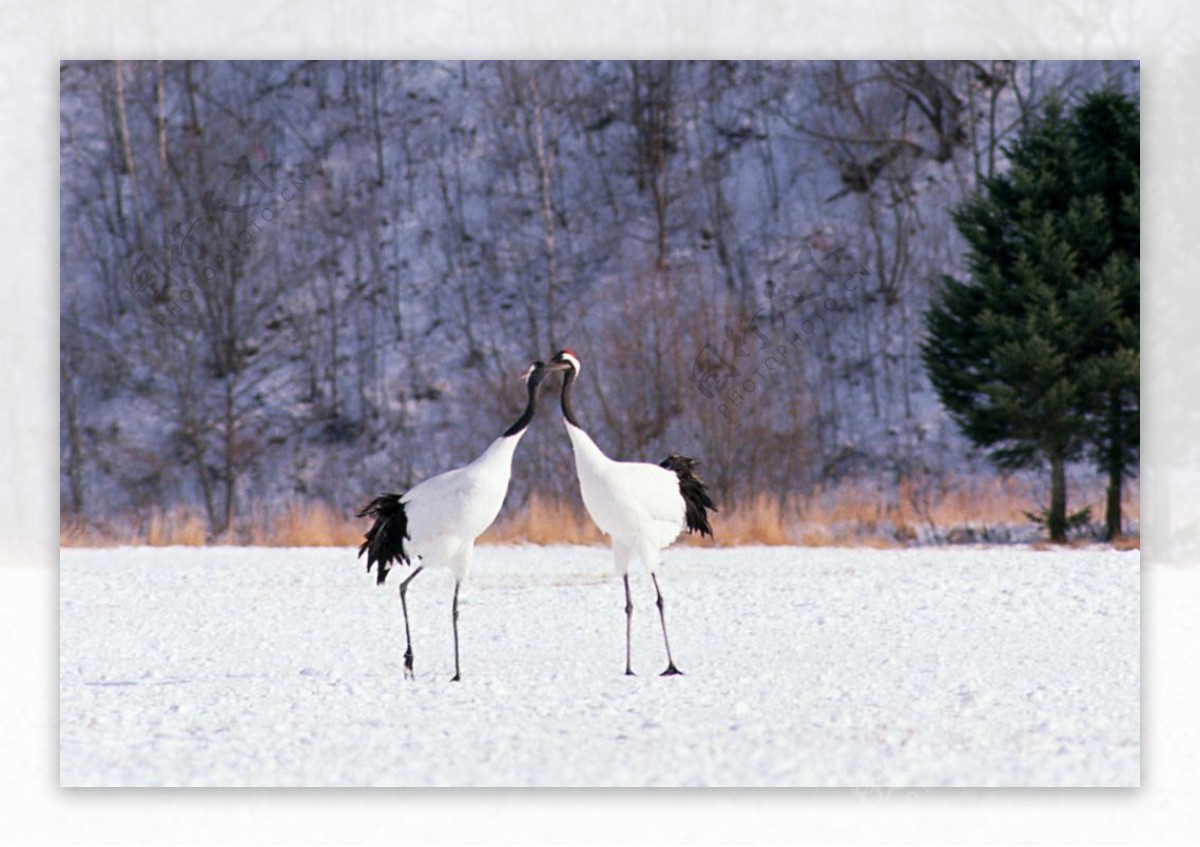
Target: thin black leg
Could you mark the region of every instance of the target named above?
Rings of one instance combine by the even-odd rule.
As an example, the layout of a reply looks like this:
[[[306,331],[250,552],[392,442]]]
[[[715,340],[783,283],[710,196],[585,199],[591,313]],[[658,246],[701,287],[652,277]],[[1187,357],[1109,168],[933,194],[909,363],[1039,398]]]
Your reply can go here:
[[[413,678],[413,657],[409,624],[406,602],[406,593],[409,583],[423,570],[423,566],[419,566],[399,585],[399,593],[404,616],[406,640],[406,650],[404,656],[405,677],[409,679]]]
[[[631,623],[633,607],[630,591],[629,578],[628,573],[623,577],[626,601],[625,610],[627,620],[626,623],[626,675],[635,675],[631,668]]]
[[[660,617],[668,660],[668,667],[661,675],[665,676],[670,675],[682,675],[682,672],[677,669],[674,663],[671,655],[665,622],[664,609],[664,601],[656,579],[656,574],[651,574],[656,591],[657,597],[657,606],[659,611]]]
[[[460,583],[456,580],[453,600],[452,613],[454,637],[455,665],[455,674],[451,681],[460,681],[459,656],[458,622],[459,614],[458,604]]]

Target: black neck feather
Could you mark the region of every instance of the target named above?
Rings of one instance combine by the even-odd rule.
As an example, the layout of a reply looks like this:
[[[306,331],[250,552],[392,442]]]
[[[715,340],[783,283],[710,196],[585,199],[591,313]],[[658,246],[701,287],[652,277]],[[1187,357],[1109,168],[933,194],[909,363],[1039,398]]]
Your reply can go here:
[[[572,390],[577,374],[576,369],[572,367],[565,373],[561,394],[561,403],[563,416],[568,422],[577,428],[582,429],[574,414],[572,399]]]
[[[527,382],[528,394],[527,406],[522,414],[512,426],[503,433],[502,437],[508,437],[516,435],[522,432],[529,426],[536,412],[537,401],[542,379],[531,376]]]

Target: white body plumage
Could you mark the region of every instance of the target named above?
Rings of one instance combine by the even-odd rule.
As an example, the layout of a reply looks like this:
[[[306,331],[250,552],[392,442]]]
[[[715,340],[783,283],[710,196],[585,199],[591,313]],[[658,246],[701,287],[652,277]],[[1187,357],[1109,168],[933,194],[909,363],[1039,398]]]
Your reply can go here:
[[[402,496],[389,492],[375,498],[358,516],[375,518],[358,553],[367,555],[367,571],[377,564],[376,581],[382,585],[394,564],[416,565],[398,588],[405,624],[406,648],[403,661],[406,675],[413,675],[413,658],[406,597],[407,585],[427,566],[446,567],[455,575],[452,614],[455,650],[455,681],[459,680],[458,605],[460,587],[471,571],[475,541],[496,519],[507,493],[515,448],[535,415],[538,390],[547,372],[543,362],[534,362],[525,375],[528,396],[526,408],[519,419],[470,464],[424,480]]]
[[[556,353],[547,366],[549,370],[564,371],[561,399],[564,421],[572,446],[582,498],[586,509],[597,526],[612,539],[615,567],[624,584],[626,625],[626,675],[633,675],[631,664],[631,625],[633,606],[629,580],[630,568],[639,561],[649,572],[654,585],[668,663],[664,676],[679,675],[671,655],[664,613],[664,602],[656,574],[660,551],[674,541],[684,529],[712,535],[706,511],[715,507],[702,480],[693,473],[696,460],[672,454],[660,464],[615,461],[606,456],[576,421],[571,398],[573,385],[580,371],[580,361],[568,348]]]
[[[565,421],[572,445],[582,498],[587,511],[600,530],[612,538],[616,571],[623,576],[628,574],[633,563],[638,562],[650,572],[655,572],[660,551],[672,543],[685,528],[685,504],[676,474],[660,466],[648,463],[615,461],[606,456],[583,430]]]
[[[427,479],[414,487],[401,498],[408,516],[409,540],[404,543],[411,557],[419,557],[422,565],[448,567],[459,582],[465,581],[470,571],[475,541],[495,520],[501,509],[508,490],[514,453],[523,431],[517,434],[498,438],[477,458],[467,465]]]

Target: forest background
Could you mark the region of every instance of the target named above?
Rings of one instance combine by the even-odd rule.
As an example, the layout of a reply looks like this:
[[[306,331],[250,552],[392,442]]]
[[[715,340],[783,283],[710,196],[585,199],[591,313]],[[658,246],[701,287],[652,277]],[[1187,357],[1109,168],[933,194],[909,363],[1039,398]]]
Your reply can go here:
[[[940,403],[921,360],[926,314],[946,275],[964,275],[966,246],[951,216],[989,178],[1006,171],[1008,149],[1052,98],[1069,105],[1105,87],[1137,96],[1139,65],[1129,62],[64,62],[61,66],[61,502],[63,543],[354,543],[363,529],[352,513],[379,490],[398,490],[476,455],[519,411],[527,362],[569,345],[584,362],[579,415],[611,456],[656,461],[674,451],[697,456],[720,507],[720,543],[903,543],[1037,539],[1041,530],[1026,516],[1045,506],[1050,481],[1040,472],[1001,472],[964,437]],[[492,540],[592,541],[596,534],[582,514],[567,444],[554,416],[544,411],[517,454],[512,492]],[[1104,502],[1104,475],[1085,461],[1069,466],[1071,509]],[[1125,488],[1127,530],[1137,532],[1137,478]]]

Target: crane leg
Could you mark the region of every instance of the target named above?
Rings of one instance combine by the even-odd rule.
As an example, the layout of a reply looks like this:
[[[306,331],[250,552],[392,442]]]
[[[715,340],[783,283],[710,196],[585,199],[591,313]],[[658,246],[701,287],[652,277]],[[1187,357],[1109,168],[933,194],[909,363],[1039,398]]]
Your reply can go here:
[[[404,658],[405,678],[409,679],[413,678],[413,657],[409,624],[406,602],[406,593],[409,583],[422,571],[424,566],[418,566],[407,578],[402,581],[399,587],[399,592],[405,623],[406,647]]]
[[[673,675],[682,675],[682,672],[677,669],[674,663],[671,655],[665,622],[664,609],[664,600],[658,585],[656,576],[653,572],[651,575],[656,590],[657,598],[657,605],[663,630],[664,642],[668,659],[668,668],[660,675],[664,676]]]
[[[631,668],[631,623],[633,607],[630,591],[629,577],[626,573],[623,578],[626,601],[625,607],[626,621],[626,675],[635,675]]]
[[[460,582],[456,580],[452,608],[452,614],[454,641],[455,663],[455,674],[451,681],[460,681],[459,654],[458,620],[459,616],[458,603]]]

